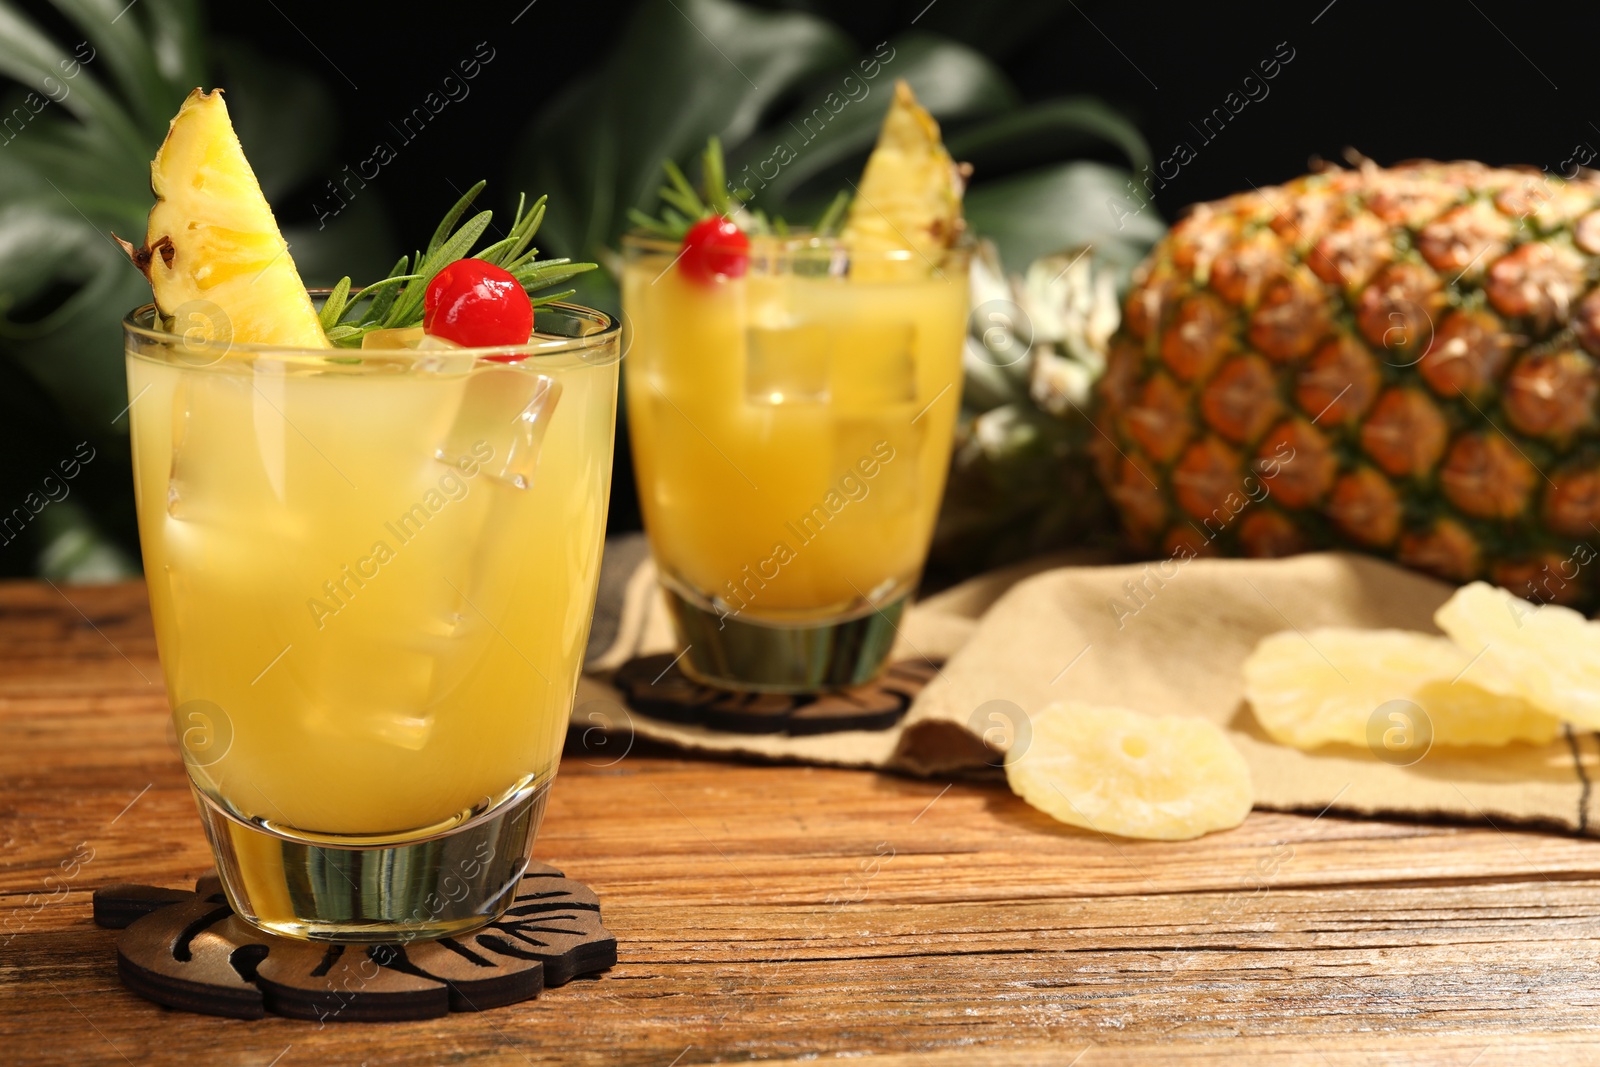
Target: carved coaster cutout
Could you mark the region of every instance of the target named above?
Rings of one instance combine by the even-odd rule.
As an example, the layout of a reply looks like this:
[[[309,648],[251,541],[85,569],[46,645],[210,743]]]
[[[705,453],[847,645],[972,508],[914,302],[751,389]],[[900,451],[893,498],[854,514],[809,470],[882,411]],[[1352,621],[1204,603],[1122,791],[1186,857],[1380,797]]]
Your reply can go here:
[[[617,670],[613,682],[635,710],[655,718],[732,733],[811,735],[853,730],[883,730],[893,727],[904,716],[914,697],[936,676],[939,666],[919,659],[892,663],[878,679],[863,686],[815,695],[736,692],[708,686],[689,678],[665,653],[630,660]]]
[[[601,924],[598,898],[588,887],[543,864],[530,864],[509,911],[499,920],[464,936],[405,944],[341,945],[295,941],[261,933],[233,914],[214,872],[200,877],[193,892],[129,884],[106,886],[94,892],[94,919],[99,926],[127,930],[118,940],[118,975],[130,990],[156,1003],[193,1012],[257,1020],[267,1013],[325,1021],[397,1021],[439,1017],[454,1011],[479,1011],[533,998],[543,990],[615,965],[616,940]]]

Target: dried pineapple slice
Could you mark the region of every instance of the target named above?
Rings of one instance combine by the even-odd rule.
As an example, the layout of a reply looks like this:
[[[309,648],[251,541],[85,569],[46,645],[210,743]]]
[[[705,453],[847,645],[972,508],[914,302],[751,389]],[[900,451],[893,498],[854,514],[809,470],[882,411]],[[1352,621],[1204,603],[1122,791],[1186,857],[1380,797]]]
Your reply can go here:
[[[854,196],[842,237],[852,250],[869,254],[852,263],[851,276],[860,281],[924,275],[943,258],[945,250],[956,240],[962,229],[963,174],[941,141],[938,123],[919,103],[906,81],[896,81],[893,100]],[[915,253],[901,261],[878,259],[876,255],[900,251]]]
[[[1431,744],[1500,746],[1513,741],[1546,744],[1560,732],[1560,722],[1520,699],[1461,678],[1465,671],[1477,680],[1487,680],[1490,673],[1448,638],[1408,631],[1327,628],[1306,632],[1286,631],[1263,638],[1244,665],[1246,695],[1266,733],[1281,743],[1305,749],[1332,743],[1373,746],[1384,732],[1373,733],[1374,714],[1393,701],[1405,701],[1420,707],[1431,726]],[[1379,722],[1387,729],[1387,714]]]
[[[1183,840],[1239,825],[1251,810],[1253,792],[1248,766],[1220,728],[1207,720],[1178,716],[1152,717],[1126,709],[1068,702],[1051,704],[1031,719],[1031,744],[1015,747],[1006,756],[1006,775],[1012,790],[1033,806],[1063,822],[1093,830],[1132,838]]]
[[[1600,624],[1589,622],[1578,612],[1560,605],[1535,605],[1504,589],[1477,582],[1459,589],[1437,612],[1434,620],[1468,655],[1481,654],[1472,672],[1487,668],[1481,684],[1496,691],[1518,695],[1549,715],[1589,730],[1600,729]]]

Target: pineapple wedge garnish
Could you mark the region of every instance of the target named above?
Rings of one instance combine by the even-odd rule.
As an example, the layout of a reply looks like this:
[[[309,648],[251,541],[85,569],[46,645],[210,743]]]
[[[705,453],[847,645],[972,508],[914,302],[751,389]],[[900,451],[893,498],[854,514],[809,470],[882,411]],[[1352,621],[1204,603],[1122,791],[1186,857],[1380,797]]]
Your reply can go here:
[[[169,328],[193,340],[217,343],[254,343],[315,348],[330,346],[271,211],[233,129],[221,90],[207,93],[197,88],[184,101],[151,165],[151,185],[158,200],[150,213],[145,247],[137,249],[122,241],[123,246],[150,281],[156,306]]]
[[[938,123],[917,101],[907,82],[900,80],[895,83],[894,97],[853,198],[842,238],[851,249],[869,254],[852,264],[852,276],[867,279],[925,274],[942,260],[944,252],[959,236],[963,228],[962,209],[964,170],[953,161],[941,140]],[[916,253],[903,262],[884,262],[875,254],[902,250]]]

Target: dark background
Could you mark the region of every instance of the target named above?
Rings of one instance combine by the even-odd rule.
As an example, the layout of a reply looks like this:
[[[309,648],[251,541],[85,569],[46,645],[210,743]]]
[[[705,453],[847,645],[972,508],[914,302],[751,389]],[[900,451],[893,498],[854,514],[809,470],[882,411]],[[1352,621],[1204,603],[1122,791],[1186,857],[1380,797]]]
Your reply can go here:
[[[1421,156],[1557,168],[1580,142],[1600,146],[1600,91],[1594,88],[1595,57],[1600,44],[1600,5],[1589,3],[1514,3],[1503,0],[1345,0],[1265,4],[1142,3],[1047,0],[1002,5],[986,0],[918,0],[905,3],[819,2],[757,5],[810,11],[838,23],[869,49],[910,26],[950,35],[996,58],[1030,100],[1068,94],[1097,94],[1130,116],[1144,132],[1158,161],[1186,140],[1198,154],[1157,197],[1168,219],[1188,204],[1292,178],[1315,157],[1338,159],[1349,146],[1384,164]],[[431,4],[423,8],[278,0],[242,0],[211,5],[212,27],[317,72],[349,103],[343,128],[352,164],[403,110],[482,40],[498,52],[474,86],[491,104],[425,130],[422,152],[407,151],[379,180],[404,237],[433,221],[463,187],[480,177],[503,183],[512,139],[559,86],[594,64],[634,5],[624,0],[520,0],[505,4]],[[1191,128],[1282,43],[1295,51],[1261,101],[1250,105],[1208,144]]]

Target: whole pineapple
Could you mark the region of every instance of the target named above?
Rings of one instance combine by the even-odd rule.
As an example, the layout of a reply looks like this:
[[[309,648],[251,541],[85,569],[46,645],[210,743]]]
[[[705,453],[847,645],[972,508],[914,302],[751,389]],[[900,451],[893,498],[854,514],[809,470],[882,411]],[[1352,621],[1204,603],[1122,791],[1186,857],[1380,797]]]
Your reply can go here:
[[[1280,555],[1339,545],[1376,552],[1456,582],[1485,577],[1533,599],[1594,606],[1600,589],[1600,368],[1600,176],[1586,171],[1569,181],[1536,172],[1424,161],[1388,168],[1334,169],[1197,208],[1171,231],[1136,274],[1097,394],[1095,461],[1129,534],[1143,550],[1174,554]]]

